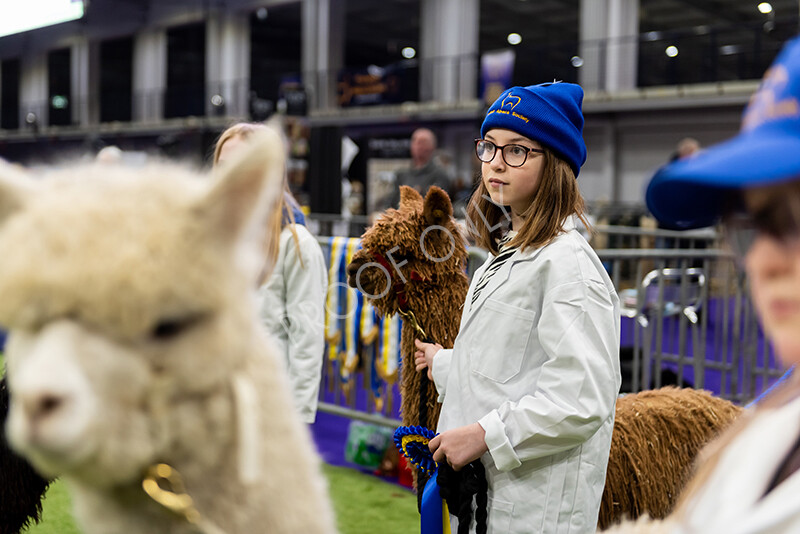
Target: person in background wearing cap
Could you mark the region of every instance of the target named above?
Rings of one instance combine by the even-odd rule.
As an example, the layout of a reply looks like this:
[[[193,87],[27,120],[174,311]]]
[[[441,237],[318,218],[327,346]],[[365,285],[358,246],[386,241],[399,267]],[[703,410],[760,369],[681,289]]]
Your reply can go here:
[[[428,369],[442,403],[437,435],[428,444],[437,462],[445,461],[456,470],[480,458],[488,481],[488,532],[501,533],[595,533],[612,434],[615,403],[620,385],[619,350],[620,317],[617,293],[598,257],[578,231],[575,218],[587,225],[576,177],[587,156],[583,139],[582,88],[569,82],[510,88],[488,109],[475,150],[481,163],[481,181],[467,209],[477,243],[492,252],[487,262],[475,272],[463,307],[460,331],[451,350],[417,341],[416,370]],[[452,517],[453,533],[458,520]]]
[[[646,194],[648,209],[666,226],[677,229],[705,227],[722,221],[723,229],[748,278],[752,300],[765,332],[782,362],[787,368],[800,364],[800,39],[788,42],[766,74],[744,113],[740,133],[732,139],[711,147],[689,159],[676,162],[660,169],[649,183]],[[682,495],[674,513],[663,523],[633,526],[632,531],[641,532],[754,534],[759,533],[800,533],[800,377],[796,371],[742,416],[732,428],[703,451],[701,465]]]

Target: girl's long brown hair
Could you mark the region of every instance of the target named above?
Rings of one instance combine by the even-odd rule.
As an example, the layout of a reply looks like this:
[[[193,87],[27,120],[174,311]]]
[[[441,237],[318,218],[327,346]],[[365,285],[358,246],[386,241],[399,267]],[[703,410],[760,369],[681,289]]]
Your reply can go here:
[[[271,274],[274,263],[279,254],[280,234],[283,228],[288,225],[295,243],[297,254],[301,264],[304,267],[300,251],[299,238],[293,226],[295,222],[293,210],[297,205],[289,190],[287,181],[284,176],[284,192],[280,197],[276,209],[272,210],[268,220],[264,246],[268,261],[259,278],[257,285],[261,286]],[[215,144],[213,159],[214,167],[218,164],[223,145],[232,138],[239,137],[246,139],[254,133],[268,127],[261,123],[240,122],[229,127],[221,133]],[[284,214],[288,220],[284,220]]]
[[[551,150],[544,148],[544,162],[542,174],[530,206],[523,214],[524,222],[508,245],[519,249],[536,248],[546,245],[562,232],[562,225],[567,216],[576,215],[591,232],[591,227],[585,216],[585,203],[578,186],[576,178],[569,164],[554,154]],[[477,245],[488,250],[494,254],[498,253],[497,240],[504,230],[506,220],[510,223],[510,214],[507,208],[499,206],[491,201],[490,195],[479,174],[477,188],[471,197],[467,209],[467,226]]]

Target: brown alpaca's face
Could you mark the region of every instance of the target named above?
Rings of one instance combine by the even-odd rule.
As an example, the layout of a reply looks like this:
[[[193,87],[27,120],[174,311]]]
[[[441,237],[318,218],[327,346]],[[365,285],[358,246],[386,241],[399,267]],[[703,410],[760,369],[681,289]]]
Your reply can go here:
[[[396,295],[408,281],[411,270],[418,266],[420,259],[413,247],[416,241],[413,220],[417,214],[402,214],[392,209],[392,213],[386,213],[362,238],[362,249],[356,252],[347,268],[348,284],[362,293],[382,312],[393,313],[396,309]],[[405,236],[406,242],[398,243]]]
[[[399,209],[388,209],[362,237],[362,249],[356,253],[347,268],[348,284],[362,292],[381,313],[392,314],[398,309],[397,295],[401,292],[408,292],[422,288],[431,288],[441,281],[442,277],[460,270],[466,255],[465,243],[452,217],[452,209],[449,198],[440,188],[432,188],[424,200],[417,192],[409,188],[403,188]]]

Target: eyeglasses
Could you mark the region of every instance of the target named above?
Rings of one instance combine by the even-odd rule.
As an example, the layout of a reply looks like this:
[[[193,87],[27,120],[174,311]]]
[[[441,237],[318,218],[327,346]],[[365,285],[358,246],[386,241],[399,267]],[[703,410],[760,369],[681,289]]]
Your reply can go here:
[[[508,144],[503,146],[499,146],[489,141],[482,139],[475,139],[476,147],[476,154],[479,160],[486,163],[490,162],[494,159],[497,149],[501,149],[502,157],[506,164],[512,167],[520,167],[526,162],[529,152],[544,154],[545,150],[532,148],[517,144]]]
[[[779,242],[785,246],[800,246],[800,200],[791,197],[782,199],[766,206],[753,213],[744,213],[740,212],[727,215],[723,220],[725,238],[732,250],[740,259],[744,259],[759,236],[767,236]]]

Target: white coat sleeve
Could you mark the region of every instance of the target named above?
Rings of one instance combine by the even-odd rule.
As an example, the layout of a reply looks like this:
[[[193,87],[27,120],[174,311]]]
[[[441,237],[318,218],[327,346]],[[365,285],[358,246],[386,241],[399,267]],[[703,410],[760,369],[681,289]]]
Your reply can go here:
[[[449,374],[453,350],[451,349],[440,349],[433,358],[433,363],[431,371],[434,384],[438,393],[437,402],[442,403],[445,396],[447,378]]]
[[[589,281],[578,281],[550,289],[545,295],[538,330],[538,338],[546,357],[535,390],[516,401],[506,401],[478,421],[486,431],[485,440],[497,468],[502,471],[511,470],[527,460],[547,456],[576,447],[590,438],[613,413],[619,388],[619,314],[605,284]]]
[[[288,340],[288,372],[292,387],[295,403],[303,421],[307,423],[313,423],[316,415],[324,352],[324,317],[325,295],[327,283],[327,270],[322,252],[314,237],[301,227],[297,227],[302,265],[296,253],[297,249],[293,237],[289,239],[283,273],[286,290],[286,305]]]

